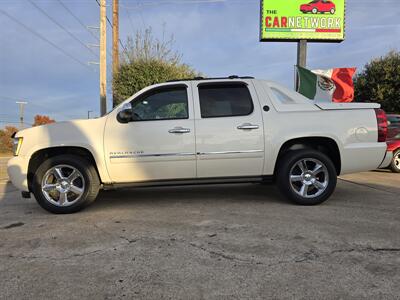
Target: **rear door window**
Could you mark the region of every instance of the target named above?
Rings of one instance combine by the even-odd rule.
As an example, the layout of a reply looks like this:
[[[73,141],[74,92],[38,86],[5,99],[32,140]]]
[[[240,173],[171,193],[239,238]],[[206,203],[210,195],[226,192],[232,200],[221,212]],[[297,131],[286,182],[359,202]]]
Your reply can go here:
[[[235,84],[217,83],[211,84],[202,84],[198,86],[199,93],[201,116],[203,118],[231,117],[236,116],[243,116],[250,115],[253,111],[254,108],[251,96],[246,84],[242,83]]]

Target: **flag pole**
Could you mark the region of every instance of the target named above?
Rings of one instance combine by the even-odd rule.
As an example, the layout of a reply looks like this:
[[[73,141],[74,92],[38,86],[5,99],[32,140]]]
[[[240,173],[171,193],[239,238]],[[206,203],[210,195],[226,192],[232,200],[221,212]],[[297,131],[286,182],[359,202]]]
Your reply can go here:
[[[299,66],[305,68],[306,68],[307,62],[307,40],[299,40],[297,44],[297,66]],[[298,72],[296,72],[295,87],[297,92],[299,85],[299,79]]]

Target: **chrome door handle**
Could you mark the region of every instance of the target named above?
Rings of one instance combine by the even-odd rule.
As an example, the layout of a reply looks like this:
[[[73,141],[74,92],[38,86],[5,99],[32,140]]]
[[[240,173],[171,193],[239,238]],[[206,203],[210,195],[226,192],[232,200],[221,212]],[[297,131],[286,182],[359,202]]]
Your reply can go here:
[[[252,124],[248,123],[244,123],[244,124],[237,126],[237,129],[242,130],[250,130],[259,129],[259,126],[257,125]]]
[[[175,128],[169,130],[168,132],[172,134],[175,133],[179,133],[181,134],[186,133],[190,133],[190,129],[188,128],[179,127],[175,127]]]

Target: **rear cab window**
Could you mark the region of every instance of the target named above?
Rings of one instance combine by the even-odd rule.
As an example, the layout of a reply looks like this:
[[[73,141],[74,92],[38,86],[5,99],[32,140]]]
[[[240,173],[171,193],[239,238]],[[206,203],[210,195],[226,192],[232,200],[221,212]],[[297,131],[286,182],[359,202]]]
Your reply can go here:
[[[240,83],[203,83],[198,85],[199,96],[201,115],[202,118],[218,118],[223,117],[246,116],[252,114],[254,107],[250,92],[246,83],[238,82]]]

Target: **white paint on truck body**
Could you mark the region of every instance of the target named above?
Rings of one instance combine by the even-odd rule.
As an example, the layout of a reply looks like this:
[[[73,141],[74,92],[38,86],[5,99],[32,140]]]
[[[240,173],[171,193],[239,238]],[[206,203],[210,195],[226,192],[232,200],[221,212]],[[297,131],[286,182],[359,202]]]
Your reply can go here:
[[[10,160],[8,164],[8,171],[13,184],[23,191],[28,191],[27,173],[30,159],[37,151],[55,147],[79,147],[88,150],[94,158],[102,183],[130,183],[157,180],[232,177],[273,175],[281,147],[287,142],[294,139],[313,137],[330,138],[338,145],[341,161],[341,174],[372,170],[380,166],[385,156],[387,143],[378,143],[378,129],[374,108],[379,108],[378,104],[316,104],[299,94],[273,82],[251,79],[223,79],[219,80],[171,82],[148,87],[125,101],[106,116],[97,119],[63,122],[27,129],[17,133],[17,137],[24,137],[19,155]],[[176,86],[183,86],[187,89],[188,101],[188,118],[176,120],[161,120],[121,123],[116,118],[125,103],[129,103],[145,93],[161,87]],[[252,113],[245,116],[213,118],[202,118],[199,97],[198,84],[205,83],[242,83],[247,85],[254,107]],[[241,125],[258,127],[250,130],[238,129]],[[181,134],[171,133],[170,130],[187,130]],[[269,107],[269,111],[264,111],[264,107]]]

